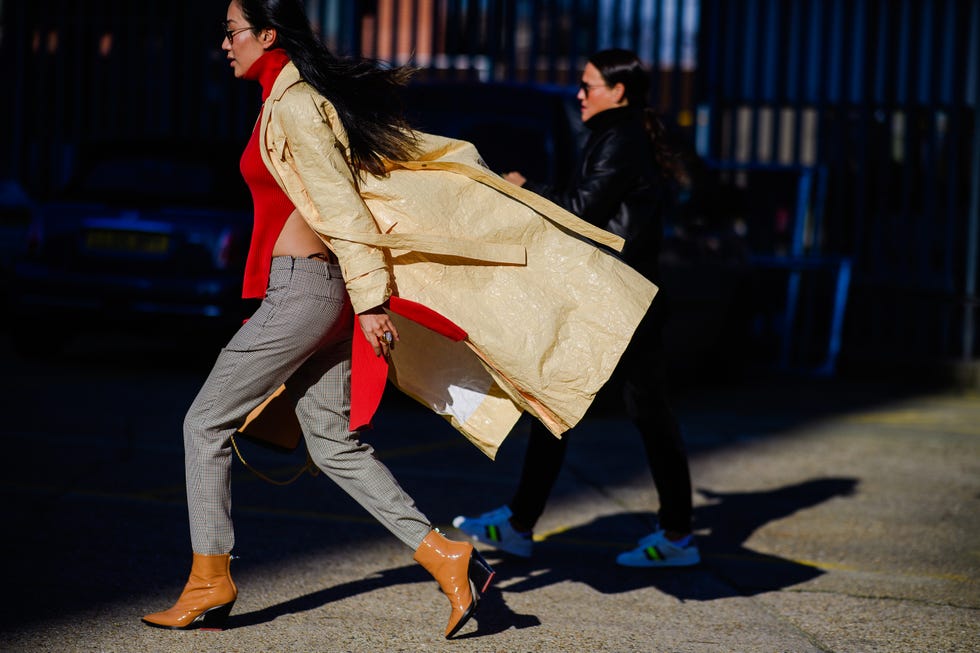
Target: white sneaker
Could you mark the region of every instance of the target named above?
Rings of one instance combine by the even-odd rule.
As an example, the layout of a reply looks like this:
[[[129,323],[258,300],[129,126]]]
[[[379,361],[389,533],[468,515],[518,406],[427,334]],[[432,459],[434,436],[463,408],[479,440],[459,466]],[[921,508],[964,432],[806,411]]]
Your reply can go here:
[[[640,539],[636,549],[617,555],[616,562],[620,565],[630,567],[673,567],[697,565],[700,561],[699,551],[693,540],[693,536],[689,536],[680,542],[672,542],[666,538],[664,530],[659,530]]]
[[[508,506],[503,506],[475,517],[456,516],[452,522],[453,526],[465,533],[475,540],[514,555],[527,558],[531,556],[533,542],[531,533],[522,533],[515,530],[511,525],[509,519],[513,515]]]

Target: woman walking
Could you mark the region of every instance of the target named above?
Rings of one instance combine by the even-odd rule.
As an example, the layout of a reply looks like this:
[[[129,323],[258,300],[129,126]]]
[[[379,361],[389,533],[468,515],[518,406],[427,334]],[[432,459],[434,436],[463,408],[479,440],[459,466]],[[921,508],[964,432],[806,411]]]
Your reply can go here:
[[[146,624],[168,628],[221,627],[238,595],[230,574],[230,554],[235,542],[231,514],[229,439],[252,410],[284,383],[294,402],[309,452],[316,465],[413,551],[415,559],[434,576],[452,604],[445,635],[448,639],[468,621],[494,573],[469,543],[452,542],[439,533],[367,445],[348,429],[352,330],[351,299],[358,314],[358,325],[378,355],[388,355],[398,339],[398,330],[382,307],[387,299],[383,254],[374,247],[335,241],[332,252],[305,221],[262,162],[257,126],[242,156],[241,168],[254,200],[255,226],[245,274],[245,297],[263,297],[262,305],[224,348],[184,422],[187,493],[193,555],[191,576],[178,602],[168,610],[143,617]],[[224,46],[236,77],[260,81],[265,101],[276,78],[292,59],[313,87],[338,88],[333,104],[344,117],[354,166],[381,173],[381,158],[410,159],[415,143],[391,107],[391,95],[405,72],[372,69],[365,64],[346,64],[330,56],[314,37],[301,4],[292,0],[234,0],[228,8]],[[305,129],[283,113],[283,131]],[[303,170],[310,175],[324,174],[313,167]]]
[[[623,260],[650,280],[656,282],[663,229],[662,214],[670,195],[670,185],[680,180],[685,172],[664,140],[664,129],[648,105],[649,75],[634,52],[613,48],[592,55],[582,74],[578,95],[582,120],[590,132],[577,167],[566,187],[553,187],[528,181],[520,172],[506,173],[505,179],[545,197],[595,225],[624,237]],[[621,377],[623,406],[640,433],[660,502],[657,529],[639,539],[635,547],[617,556],[617,564],[634,567],[689,566],[700,562],[700,554],[692,536],[692,492],[687,456],[678,422],[669,405],[662,334],[665,317],[662,300],[657,299],[620,361],[617,375]],[[452,523],[472,538],[521,557],[531,556],[533,528],[542,514],[564,460],[568,438],[555,439],[533,421],[522,473],[515,494],[508,504],[473,517],[457,516]]]

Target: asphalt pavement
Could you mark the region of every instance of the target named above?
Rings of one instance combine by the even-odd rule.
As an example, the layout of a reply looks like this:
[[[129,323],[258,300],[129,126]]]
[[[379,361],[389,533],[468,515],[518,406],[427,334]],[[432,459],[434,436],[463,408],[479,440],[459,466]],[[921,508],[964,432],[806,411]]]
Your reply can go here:
[[[615,410],[598,411],[575,430],[561,479],[538,529],[533,558],[525,561],[483,549],[499,576],[474,619],[450,642],[442,637],[449,604],[407,549],[325,478],[307,475],[282,488],[257,479],[236,461],[233,482],[237,542],[232,572],[241,592],[225,631],[165,631],[143,626],[139,616],[171,606],[187,578],[190,560],[183,486],[181,419],[209,367],[209,356],[151,343],[126,343],[109,336],[43,361],[21,359],[0,340],[4,452],[2,494],[6,512],[0,569],[8,595],[0,612],[0,651],[172,652],[197,651],[711,652],[976,652],[980,643],[980,392],[919,386],[901,379],[864,381],[759,374],[715,383],[688,383],[677,391],[676,406],[691,454],[697,535],[704,562],[696,568],[665,570],[619,568],[613,559],[649,530],[656,499],[637,433]],[[523,451],[526,423],[507,439],[496,461],[490,461],[440,419],[390,391],[368,440],[431,519],[453,537],[452,516],[495,508],[510,497]],[[247,460],[276,479],[287,479],[303,461],[302,454],[284,456],[245,446]]]

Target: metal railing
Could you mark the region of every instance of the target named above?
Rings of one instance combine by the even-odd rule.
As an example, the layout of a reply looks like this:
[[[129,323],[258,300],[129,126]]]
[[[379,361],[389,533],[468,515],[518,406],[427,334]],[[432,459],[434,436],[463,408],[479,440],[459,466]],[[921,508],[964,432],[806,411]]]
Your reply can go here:
[[[972,360],[977,356],[977,208],[980,165],[977,161],[978,97],[980,90],[980,3],[973,1],[907,0],[796,0],[703,0],[698,74],[697,149],[706,156],[746,165],[821,165],[829,171],[824,221],[810,246],[814,253],[852,256],[855,265],[847,341],[851,358],[891,358],[899,351],[904,358]]]

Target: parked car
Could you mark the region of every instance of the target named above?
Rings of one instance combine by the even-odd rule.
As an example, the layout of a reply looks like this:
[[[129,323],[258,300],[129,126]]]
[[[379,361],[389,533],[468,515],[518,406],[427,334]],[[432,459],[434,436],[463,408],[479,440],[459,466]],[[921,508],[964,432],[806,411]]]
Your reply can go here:
[[[180,335],[224,333],[242,320],[241,292],[243,269],[251,232],[250,197],[238,171],[239,146],[218,145],[190,147],[171,143],[123,144],[90,147],[79,155],[76,173],[58,198],[40,204],[28,231],[26,255],[15,266],[11,301],[17,317],[13,343],[25,351],[50,351],[81,330],[180,325]]]

